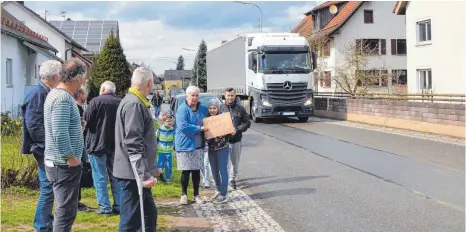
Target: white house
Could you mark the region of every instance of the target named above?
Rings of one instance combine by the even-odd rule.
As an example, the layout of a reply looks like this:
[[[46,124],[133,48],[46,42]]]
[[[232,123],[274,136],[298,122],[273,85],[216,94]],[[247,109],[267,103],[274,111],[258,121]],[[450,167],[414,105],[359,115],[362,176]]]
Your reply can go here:
[[[407,65],[406,50],[406,40],[405,17],[398,15],[392,13],[395,2],[379,1],[330,1],[317,6],[307,13],[306,16],[298,27],[307,29],[304,31],[309,31],[309,25],[312,21],[312,31],[309,36],[310,40],[325,38],[326,44],[317,55],[319,61],[317,64],[321,69],[320,73],[321,77],[316,86],[316,91],[321,92],[341,92],[342,90],[337,84],[334,79],[335,75],[335,71],[344,58],[344,50],[349,46],[368,47],[375,52],[372,57],[368,58],[368,64],[363,71],[368,71],[387,74],[393,78],[381,78],[375,81],[369,90],[381,92],[391,92],[395,89],[406,88],[406,69]]]
[[[85,47],[81,45],[66,34],[62,31],[57,28],[51,23],[46,20],[29,8],[25,6],[23,1],[5,1],[2,3],[2,7],[11,14],[21,21],[27,26],[33,30],[43,35],[48,37],[49,41],[48,42],[58,49],[57,56],[64,60],[68,60],[72,57],[76,57],[80,59],[84,62],[90,67],[92,63],[81,55],[82,51],[88,51]]]
[[[38,83],[40,64],[49,59],[54,59],[62,62],[64,61],[54,54],[59,51],[47,42],[48,38],[32,30],[2,8],[1,13],[1,97],[0,108],[2,112],[10,111],[10,116],[15,117],[19,116],[20,107],[27,91]]]
[[[432,92],[435,94],[466,94],[466,71],[465,67],[466,63],[466,2],[462,1],[398,1],[395,5],[393,12],[397,15],[402,15],[406,17],[407,57],[408,81],[408,93]]]

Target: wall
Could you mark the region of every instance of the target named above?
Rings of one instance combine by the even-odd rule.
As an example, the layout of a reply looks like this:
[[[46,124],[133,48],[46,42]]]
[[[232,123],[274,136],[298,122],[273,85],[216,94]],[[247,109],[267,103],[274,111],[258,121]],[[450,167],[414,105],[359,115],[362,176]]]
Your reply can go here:
[[[406,55],[391,55],[391,39],[406,39],[405,16],[396,15],[392,13],[395,2],[393,1],[381,2],[372,1],[368,2],[365,2],[343,26],[335,36],[334,41],[335,45],[331,47],[331,55],[334,63],[338,64],[339,60],[343,59],[342,50],[350,43],[355,45],[356,39],[386,39],[386,55],[381,55],[369,60],[370,63],[368,68],[384,68],[390,73],[392,69],[407,69],[407,59]],[[374,24],[364,24],[364,9],[373,10],[373,14]],[[383,90],[376,90],[379,92],[384,90],[388,91],[388,87],[384,87]],[[332,72],[332,79],[334,74]]]
[[[13,2],[5,4],[4,9],[6,10],[15,17],[21,21],[23,21],[25,25],[35,32],[47,37],[48,37],[48,42],[60,52],[56,54],[59,58],[65,59],[65,38],[61,34],[57,32],[44,22],[39,19],[35,16],[20,6],[19,6]]]
[[[315,98],[316,108],[316,115],[344,120],[354,121],[384,126],[425,132],[465,138],[465,104],[440,103],[422,102],[392,101],[357,99],[341,99]]]
[[[431,68],[432,72],[433,92],[440,94],[461,94],[466,92],[465,82],[466,74],[464,67],[466,60],[466,2],[448,2],[412,1],[407,5],[406,17],[407,42],[408,56],[408,93],[419,93],[418,84],[417,69],[426,68]],[[421,46],[417,45],[417,39],[416,22],[427,19],[431,19],[431,24],[432,44]]]

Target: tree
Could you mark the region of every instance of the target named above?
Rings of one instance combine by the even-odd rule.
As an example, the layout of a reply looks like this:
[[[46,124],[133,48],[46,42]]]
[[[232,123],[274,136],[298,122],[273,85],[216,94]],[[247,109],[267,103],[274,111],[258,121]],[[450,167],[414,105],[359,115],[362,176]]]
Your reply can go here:
[[[182,55],[180,55],[178,59],[178,61],[177,65],[176,70],[184,70],[185,65],[184,63],[184,59]]]
[[[93,69],[89,83],[89,101],[94,97],[98,96],[101,84],[105,81],[112,81],[116,87],[116,95],[123,97],[127,92],[131,84],[131,76],[130,65],[127,61],[120,43],[119,38],[114,36],[113,32],[107,39],[103,48],[99,54],[94,60]]]
[[[333,74],[333,80],[338,90],[352,94],[367,92],[369,87],[374,86],[374,83],[383,82],[388,82],[389,74],[380,70],[385,70],[383,56],[378,56],[379,51],[379,47],[371,48],[369,44],[349,42],[340,47],[338,60],[333,67],[328,67],[326,60],[319,55],[317,62],[317,68],[315,71],[319,78],[323,77],[323,72],[332,70]],[[322,50],[328,41],[324,38],[322,39],[315,39],[312,43],[313,49],[318,53],[322,54]]]
[[[199,46],[199,48],[194,62],[193,73],[193,83],[200,88],[203,92],[207,91],[207,81],[206,77],[207,75],[206,64],[207,46],[204,40],[202,40]],[[199,81],[199,83],[196,82]],[[199,79],[198,77],[199,74]]]

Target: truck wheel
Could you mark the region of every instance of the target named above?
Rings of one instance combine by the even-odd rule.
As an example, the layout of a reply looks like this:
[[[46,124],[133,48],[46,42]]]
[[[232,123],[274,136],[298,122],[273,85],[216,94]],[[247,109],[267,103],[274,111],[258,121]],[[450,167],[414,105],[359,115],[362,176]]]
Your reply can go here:
[[[255,111],[256,107],[253,101],[250,111],[250,114],[253,121],[253,122],[257,123],[261,122],[261,119],[256,117],[255,115]]]
[[[308,121],[308,117],[299,117],[298,120],[299,122],[303,123]]]

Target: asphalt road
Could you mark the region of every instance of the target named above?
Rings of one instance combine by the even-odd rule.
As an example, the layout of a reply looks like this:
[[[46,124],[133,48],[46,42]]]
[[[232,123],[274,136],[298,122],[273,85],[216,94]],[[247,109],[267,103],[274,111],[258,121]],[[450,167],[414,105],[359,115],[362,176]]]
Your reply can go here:
[[[465,230],[464,198],[465,180],[463,171],[455,170],[424,160],[420,154],[427,149],[428,156],[439,148],[464,164],[464,147],[455,145],[361,129],[321,123],[316,130],[306,128],[306,130],[277,124],[253,124],[251,128],[244,136],[239,180],[240,188],[247,193],[271,216],[287,231],[421,231],[430,231],[441,232]],[[401,145],[395,148],[387,147],[387,141],[403,141]],[[410,143],[414,146],[404,146]],[[377,138],[381,139],[378,144]]]

